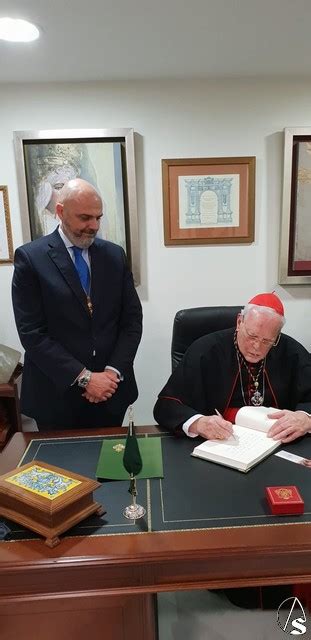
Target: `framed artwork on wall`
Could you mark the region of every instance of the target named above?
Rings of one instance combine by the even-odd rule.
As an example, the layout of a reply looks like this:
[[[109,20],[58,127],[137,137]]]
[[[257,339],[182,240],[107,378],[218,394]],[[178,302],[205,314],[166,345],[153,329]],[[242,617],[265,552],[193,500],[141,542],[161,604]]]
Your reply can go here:
[[[255,179],[255,156],[247,157],[168,159],[162,159],[163,210],[164,218],[164,239],[165,245],[186,245],[240,243],[251,243],[254,239]]]
[[[55,209],[56,204],[61,198],[63,188],[68,181],[75,178],[83,178],[92,184],[101,195],[104,206],[104,214],[98,236],[121,245],[126,252],[136,285],[140,282],[138,230],[134,146],[134,129],[101,129],[18,131],[14,132],[14,141],[20,200],[25,241],[34,239],[52,232],[59,225]]]
[[[10,219],[10,215],[8,194],[8,190],[7,186],[1,185],[0,188],[0,264],[8,264],[13,263],[13,246],[11,224]]]
[[[292,285],[311,284],[311,128],[286,128],[284,136],[284,158],[283,191],[280,249],[279,266],[279,283]]]

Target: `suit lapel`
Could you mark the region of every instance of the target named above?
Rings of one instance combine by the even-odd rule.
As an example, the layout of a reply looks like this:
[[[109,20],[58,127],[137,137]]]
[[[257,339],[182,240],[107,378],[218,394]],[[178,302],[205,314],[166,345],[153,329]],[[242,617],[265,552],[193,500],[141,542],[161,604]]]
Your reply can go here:
[[[49,245],[48,254],[58,269],[61,275],[65,280],[82,305],[86,312],[89,313],[87,303],[85,292],[84,292],[74,265],[66,247],[65,246],[57,230],[52,233],[49,239]]]
[[[90,261],[91,269],[91,298],[95,312],[97,307],[97,303],[98,297],[103,295],[103,288],[102,284],[103,280],[103,270],[105,269],[104,262],[104,253],[102,249],[102,245],[100,245],[95,241],[91,246],[89,250]]]

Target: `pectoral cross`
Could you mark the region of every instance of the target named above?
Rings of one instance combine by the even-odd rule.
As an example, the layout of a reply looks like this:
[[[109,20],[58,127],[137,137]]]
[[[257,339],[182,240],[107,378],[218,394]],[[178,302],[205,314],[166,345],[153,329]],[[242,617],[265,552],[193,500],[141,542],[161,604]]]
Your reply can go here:
[[[258,392],[258,388],[259,384],[257,380],[254,383],[255,388],[255,392],[254,393],[251,397],[251,401],[254,406],[261,406],[263,403],[263,397],[259,391]]]

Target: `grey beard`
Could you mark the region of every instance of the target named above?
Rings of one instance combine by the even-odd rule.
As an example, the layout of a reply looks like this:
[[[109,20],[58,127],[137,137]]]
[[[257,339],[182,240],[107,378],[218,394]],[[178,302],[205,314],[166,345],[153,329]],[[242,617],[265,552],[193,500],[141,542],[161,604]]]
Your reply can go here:
[[[76,246],[83,249],[88,249],[93,243],[95,239],[95,236],[88,238],[76,238],[73,236],[70,238],[69,238],[73,243]]]
[[[62,225],[62,229],[67,238],[72,242],[72,244],[82,249],[87,249],[92,245],[94,241],[96,236],[95,235],[91,237],[77,237],[73,234],[70,231],[66,226]]]

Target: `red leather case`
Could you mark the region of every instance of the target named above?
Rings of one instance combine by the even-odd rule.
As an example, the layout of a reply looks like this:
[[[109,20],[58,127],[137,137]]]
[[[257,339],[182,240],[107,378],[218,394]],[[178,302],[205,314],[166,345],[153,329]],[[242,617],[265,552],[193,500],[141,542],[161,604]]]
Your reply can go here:
[[[304,502],[296,486],[276,486],[274,487],[266,487],[265,490],[267,500],[272,514],[277,515],[289,515],[302,514],[304,511]]]

